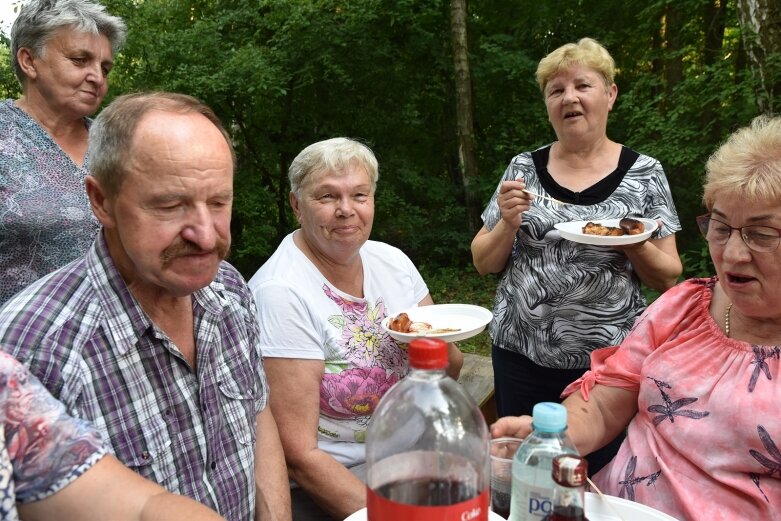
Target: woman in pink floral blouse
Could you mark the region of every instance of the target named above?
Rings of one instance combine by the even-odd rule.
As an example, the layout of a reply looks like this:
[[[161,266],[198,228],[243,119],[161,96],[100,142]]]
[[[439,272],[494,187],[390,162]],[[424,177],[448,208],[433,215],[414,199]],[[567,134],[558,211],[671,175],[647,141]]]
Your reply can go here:
[[[709,158],[703,200],[709,212],[696,220],[706,239],[716,271],[714,278],[689,280],[666,292],[645,311],[621,346],[594,351],[591,358],[591,370],[565,390],[570,436],[583,454],[592,452],[625,428],[628,434],[616,457],[594,479],[603,492],[641,502],[683,520],[732,521],[740,519],[781,520],[781,415],[777,414],[781,396],[781,249],[781,118],[758,117],[749,127],[738,130]],[[492,435],[528,434],[530,421],[529,417],[507,417],[492,425]]]

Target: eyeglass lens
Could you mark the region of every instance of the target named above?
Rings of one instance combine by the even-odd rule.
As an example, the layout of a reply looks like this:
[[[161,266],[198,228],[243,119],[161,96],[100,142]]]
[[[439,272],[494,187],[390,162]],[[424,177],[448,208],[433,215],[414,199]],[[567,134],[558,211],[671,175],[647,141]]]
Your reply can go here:
[[[760,252],[765,252],[774,251],[778,246],[781,239],[780,233],[777,229],[770,227],[754,225],[746,226],[738,228],[734,228],[720,221],[711,218],[699,220],[700,227],[708,241],[719,245],[723,245],[727,243],[733,230],[738,231],[746,245],[753,250]]]

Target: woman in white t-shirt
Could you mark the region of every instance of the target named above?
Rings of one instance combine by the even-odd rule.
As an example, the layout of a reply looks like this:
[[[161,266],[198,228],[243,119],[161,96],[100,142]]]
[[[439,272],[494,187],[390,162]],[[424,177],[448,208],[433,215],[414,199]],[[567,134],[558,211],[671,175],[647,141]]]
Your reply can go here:
[[[382,320],[412,306],[433,304],[424,281],[409,258],[398,249],[383,243],[368,240],[372,229],[378,164],[369,147],[348,138],[335,138],[309,145],[294,159],[289,170],[291,205],[301,228],[288,235],[269,259],[248,282],[257,302],[265,369],[271,390],[270,404],[277,422],[293,487],[293,516],[296,521],[314,519],[342,519],[365,506],[364,464],[366,428],[376,405],[385,392],[408,372],[407,354],[380,326]],[[464,357],[456,346],[451,344],[449,374],[457,379]]]

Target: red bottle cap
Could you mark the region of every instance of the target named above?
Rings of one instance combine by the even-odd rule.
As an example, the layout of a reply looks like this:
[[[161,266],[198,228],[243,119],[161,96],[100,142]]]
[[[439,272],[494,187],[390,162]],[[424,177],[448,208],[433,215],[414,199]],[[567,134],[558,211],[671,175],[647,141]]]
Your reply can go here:
[[[408,349],[409,361],[411,368],[422,369],[443,369],[447,367],[448,361],[448,346],[443,340],[430,338],[419,338],[411,341]]]

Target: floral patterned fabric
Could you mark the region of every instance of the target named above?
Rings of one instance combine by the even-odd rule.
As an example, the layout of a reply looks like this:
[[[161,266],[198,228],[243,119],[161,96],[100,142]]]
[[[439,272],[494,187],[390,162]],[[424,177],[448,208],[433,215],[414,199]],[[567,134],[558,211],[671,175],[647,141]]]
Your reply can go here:
[[[595,481],[603,492],[648,505],[683,520],[733,521],[738,520],[781,520],[781,417],[777,412],[781,399],[779,346],[753,345],[726,337],[709,313],[715,279],[691,279],[666,292],[646,310],[620,347],[593,351],[591,370],[565,390],[565,395],[580,390],[586,400],[595,383],[626,389],[638,393],[638,411],[628,428],[626,438],[614,460],[595,476]]]
[[[0,306],[16,293],[36,280],[86,253],[98,230],[98,223],[91,211],[83,181],[87,175],[86,158],[84,168],[77,166],[38,123],[15,105],[13,100],[5,100],[0,103]],[[90,120],[85,119],[85,125],[89,126]]]
[[[261,333],[261,347],[264,357],[272,357],[325,360],[325,370],[320,389],[319,447],[348,468],[365,462],[364,442],[367,425],[378,402],[388,389],[408,373],[407,354],[381,327],[381,320],[416,305],[429,293],[425,283],[409,258],[399,250],[383,243],[368,241],[360,250],[364,271],[364,299],[342,293],[331,285],[294,243],[290,233],[274,254],[248,282],[256,299]]]
[[[52,397],[39,381],[14,359],[5,353],[0,352],[0,454],[0,520],[19,520],[15,504],[41,500],[59,491],[85,472],[104,456],[106,451],[98,432],[86,422],[68,416],[63,405]]]

